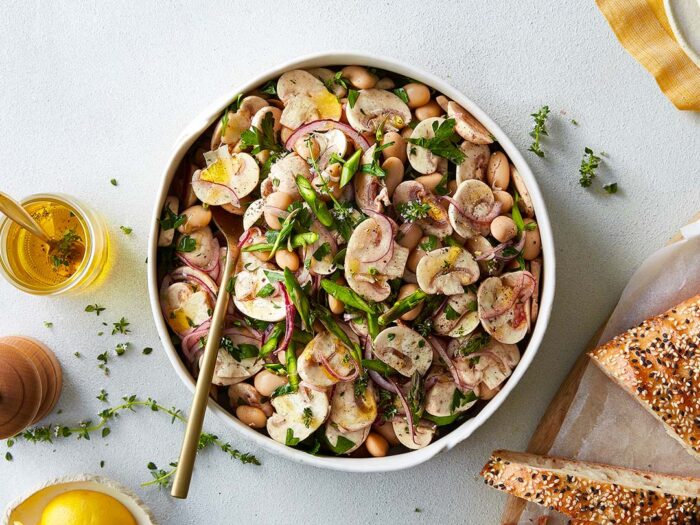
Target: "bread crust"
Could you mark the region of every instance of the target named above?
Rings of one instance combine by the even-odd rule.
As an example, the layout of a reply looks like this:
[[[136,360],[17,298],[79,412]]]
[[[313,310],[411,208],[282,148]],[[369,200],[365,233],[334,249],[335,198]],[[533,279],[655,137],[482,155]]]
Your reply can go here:
[[[590,357],[598,367],[639,402],[662,423],[669,434],[680,442],[694,458],[700,460],[700,294],[681,303],[667,312],[647,320],[590,352]]]
[[[626,525],[650,524],[689,525],[700,523],[700,479],[686,477],[665,475],[590,462],[502,450],[493,451],[491,458],[481,471],[482,476],[488,485],[516,496],[549,508],[575,519],[575,523],[592,523]]]

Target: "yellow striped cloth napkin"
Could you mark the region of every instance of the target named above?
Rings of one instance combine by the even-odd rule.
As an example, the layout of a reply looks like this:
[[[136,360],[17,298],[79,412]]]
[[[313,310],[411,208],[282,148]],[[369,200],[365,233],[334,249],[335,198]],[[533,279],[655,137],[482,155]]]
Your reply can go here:
[[[660,88],[678,109],[700,111],[700,69],[685,53],[676,40],[666,15],[663,0],[595,0],[623,47],[654,76]]]

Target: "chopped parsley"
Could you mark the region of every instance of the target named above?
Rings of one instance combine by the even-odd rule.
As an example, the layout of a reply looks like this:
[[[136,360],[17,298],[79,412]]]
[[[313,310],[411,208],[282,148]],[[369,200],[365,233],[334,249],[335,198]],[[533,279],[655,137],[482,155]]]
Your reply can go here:
[[[242,145],[245,147],[253,147],[251,153],[255,155],[260,152],[266,150],[279,153],[284,150],[283,146],[277,142],[276,135],[274,128],[274,118],[272,112],[267,112],[263,117],[260,128],[254,127],[243,132],[241,136]]]
[[[276,82],[273,80],[269,80],[261,89],[260,91],[265,94],[272,96],[278,95],[277,94],[276,87]]]
[[[350,108],[353,109],[356,102],[359,95],[358,91],[353,89],[349,89],[347,99],[348,97],[348,103]]]
[[[393,93],[399,97],[404,103],[408,104],[409,100],[406,90],[402,87],[393,90]]]
[[[476,334],[472,334],[466,342],[460,347],[458,351],[461,356],[465,356],[479,351],[488,344],[490,340],[490,336],[485,333],[480,333]]]
[[[268,297],[274,293],[275,289],[275,288],[272,284],[268,283],[260,289],[255,296],[259,297],[264,298]]]
[[[445,312],[446,318],[449,321],[456,320],[460,318],[460,315],[451,305],[447,304],[445,308]]]
[[[184,224],[187,220],[187,216],[184,214],[178,215],[171,210],[169,206],[164,209],[165,215],[162,219],[159,219],[159,224],[163,230],[167,230],[174,229]]]
[[[438,240],[437,236],[433,235],[428,235],[426,241],[422,243],[418,244],[423,251],[428,252],[434,250],[437,246]]]
[[[302,420],[305,427],[308,428],[310,427],[313,420],[313,416],[312,411],[310,407],[305,407],[303,411]]]
[[[294,437],[293,429],[289,428],[288,427],[285,439],[285,445],[289,446],[293,446],[297,445],[300,441],[300,439]]]
[[[252,344],[242,343],[236,347],[229,336],[223,336],[220,341],[220,347],[230,354],[236,361],[240,362],[245,359],[257,357],[259,353],[258,347]]]
[[[190,235],[184,235],[179,239],[176,250],[179,252],[188,253],[194,251],[196,248],[196,241]]]
[[[458,147],[462,140],[460,136],[454,132],[455,122],[454,118],[449,118],[440,123],[434,121],[432,125],[435,136],[430,138],[421,137],[419,138],[408,138],[407,141],[411,144],[426,148],[434,154],[447,159],[452,162],[459,165],[464,161],[466,157],[463,151]]]
[[[314,252],[312,256],[315,260],[320,261],[325,257],[331,253],[330,245],[327,241],[318,247]]]

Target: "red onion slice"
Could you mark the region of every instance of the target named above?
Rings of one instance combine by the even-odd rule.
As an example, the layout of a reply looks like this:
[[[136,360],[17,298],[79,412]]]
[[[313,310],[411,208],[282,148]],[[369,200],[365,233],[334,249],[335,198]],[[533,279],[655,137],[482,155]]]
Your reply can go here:
[[[194,363],[197,348],[200,338],[206,336],[209,330],[210,322],[211,321],[207,320],[184,337],[181,342],[182,351],[190,364]]]
[[[248,241],[253,234],[253,229],[251,228],[243,233],[239,239],[238,246],[239,249],[243,247]]]
[[[392,222],[389,218],[382,214],[370,209],[363,209],[362,212],[372,218],[378,225],[380,232],[380,243],[376,247],[376,252],[371,250],[368,258],[360,258],[361,261],[367,263],[372,263],[383,259],[390,255],[390,253],[393,249],[394,240],[393,237],[394,233]],[[380,256],[376,256],[376,253],[380,253]]]
[[[240,207],[240,200],[234,190],[230,187],[224,184],[209,181],[197,180],[193,180],[191,184],[194,191],[197,194],[203,193],[207,191],[211,191],[211,187],[214,186],[228,194],[231,204],[236,207]]]
[[[282,294],[284,299],[286,312],[285,329],[285,335],[283,340],[279,347],[273,352],[277,354],[287,349],[294,333],[294,321],[296,310],[288,295],[285,285],[281,281],[277,283],[279,289]]]
[[[432,346],[438,353],[447,366],[454,380],[456,387],[461,391],[465,393],[474,389],[476,385],[469,385],[463,381],[454,363],[447,353],[441,342],[434,336],[430,335],[428,339]]]
[[[525,236],[523,232],[516,244],[510,241],[497,245],[490,250],[486,251],[475,257],[475,260],[479,261],[497,258],[502,261],[508,261],[513,259],[518,256],[518,254],[522,252],[525,242]],[[503,256],[502,253],[507,247],[512,247],[515,252],[513,255]]]
[[[218,255],[212,258],[212,259],[206,267],[202,267],[198,266],[192,262],[190,252],[176,252],[176,255],[188,266],[197,270],[200,270],[206,273],[213,271],[219,264],[219,259]],[[212,251],[220,252],[220,246],[219,241],[215,238],[213,240],[213,244]]]
[[[411,412],[406,398],[404,394],[401,390],[396,384],[393,380],[389,379],[389,383],[393,386],[401,402],[409,427],[409,431],[413,442],[417,444],[416,439],[416,432],[413,418],[413,414]]]
[[[299,128],[289,137],[285,143],[285,147],[288,151],[292,151],[294,145],[298,139],[307,134],[317,131],[327,131],[333,129],[338,129],[350,138],[357,145],[365,151],[371,147],[366,139],[350,126],[341,122],[330,120],[317,120],[304,125]]]
[[[520,281],[513,289],[512,297],[510,301],[500,307],[485,311],[480,314],[480,317],[485,320],[490,320],[500,316],[509,311],[518,301],[523,302],[534,293],[534,287],[536,282],[533,276],[527,271],[522,271]]]

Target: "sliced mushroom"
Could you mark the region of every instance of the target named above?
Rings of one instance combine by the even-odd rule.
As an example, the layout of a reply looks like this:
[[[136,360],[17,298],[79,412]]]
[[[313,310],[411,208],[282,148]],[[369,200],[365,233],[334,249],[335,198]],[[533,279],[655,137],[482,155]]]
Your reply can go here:
[[[324,119],[339,120],[342,112],[342,108],[335,95],[329,92],[321,81],[306,71],[300,70],[293,70],[283,74],[278,81],[277,88],[277,94],[284,103],[284,108],[279,122],[287,128],[296,129],[303,124],[316,120]]]
[[[432,440],[436,430],[436,426],[430,422],[423,420],[419,421],[415,428],[415,436],[411,436],[409,425],[405,418],[395,419],[392,423],[393,429],[397,437],[401,444],[410,449],[416,450],[429,445]]]
[[[263,217],[265,204],[265,200],[262,198],[253,202],[249,205],[244,213],[243,218],[243,225],[244,231],[246,231],[253,227]]]
[[[243,270],[236,275],[234,298],[234,304],[241,313],[255,319],[266,321],[279,321],[285,319],[286,314],[284,297],[275,290],[270,295],[260,296],[260,291],[269,285],[275,287],[267,277],[267,273],[276,273],[278,279],[283,280],[282,272],[272,272],[263,268],[258,268],[252,271]]]
[[[432,193],[426,190],[422,183],[415,181],[405,181],[398,185],[394,191],[392,201],[395,209],[401,217],[405,219],[402,209],[410,203],[419,203],[429,208],[425,217],[414,221],[412,221],[420,227],[424,233],[437,236],[438,238],[442,239],[452,234],[453,230],[448,218],[448,213],[442,206],[438,198]]]
[[[258,186],[260,170],[258,165],[254,158],[246,153],[230,154],[227,146],[223,145],[215,151],[206,152],[207,168],[195,172],[192,179],[192,188],[199,199],[204,203],[211,205],[219,205],[228,204],[239,205],[241,199],[255,190]]]
[[[388,281],[403,274],[409,251],[396,243],[394,239],[393,228],[387,217],[381,218],[369,218],[356,227],[348,242],[344,266],[345,277],[348,284],[353,290],[367,299],[380,302],[384,300],[391,294],[391,288]],[[382,221],[382,227],[377,221]]]
[[[533,203],[528,190],[522,177],[515,166],[511,165],[510,170],[511,179],[516,191],[518,192],[520,198],[518,204],[523,216],[529,218],[534,218],[535,214]]]
[[[469,112],[454,101],[450,101],[447,105],[447,111],[448,117],[455,119],[455,132],[466,140],[475,144],[489,144],[493,143],[494,139],[487,129],[473,116]]]
[[[465,336],[471,333],[475,328],[479,326],[479,319],[477,303],[477,295],[471,291],[461,294],[449,296],[447,303],[440,313],[433,318],[433,327],[435,332],[441,335],[447,335],[453,338],[457,338]]]
[[[348,149],[348,141],[346,135],[341,131],[337,129],[332,129],[325,132],[314,132],[303,135],[296,142],[293,149],[303,158],[310,161],[312,156],[316,166],[322,171],[328,167],[331,159],[334,155],[344,157]]]
[[[281,127],[281,115],[282,111],[280,109],[273,106],[264,106],[255,113],[251,121],[251,127],[257,128],[262,130],[262,124],[263,120],[267,114],[271,114],[273,121],[273,130],[276,134],[280,131]]]
[[[475,368],[481,372],[483,384],[489,389],[493,390],[500,386],[511,374],[513,369],[516,367],[520,359],[520,354],[517,345],[513,344],[504,344],[492,338],[487,345],[478,352],[479,356],[478,362],[475,364]]]
[[[339,82],[335,82],[336,76],[335,72],[326,68],[313,68],[306,71],[323,82],[325,86],[329,87],[337,98],[344,98],[347,94],[347,89]]]
[[[279,98],[285,105],[293,98],[300,96],[309,96],[322,91],[326,90],[324,83],[307,71],[299,70],[292,70],[281,75],[277,83],[277,94]]]
[[[329,230],[319,223],[315,219],[310,226],[310,231],[318,234],[318,240],[307,247],[305,251],[305,261],[308,261],[308,269],[313,273],[317,275],[328,275],[334,272],[336,268],[334,261],[335,256],[337,252],[337,245],[335,239]]]
[[[455,406],[455,396],[457,389],[455,382],[449,374],[440,374],[435,382],[426,392],[424,404],[426,413],[439,417],[443,417],[452,415],[463,412],[467,410],[476,403],[476,399],[466,403]]]
[[[322,425],[328,416],[330,408],[329,400],[326,393],[299,386],[298,391],[293,393],[277,396],[271,400],[275,413],[267,420],[267,430],[270,438],[287,445],[289,438],[300,441],[308,437]]]
[[[429,174],[437,171],[440,164],[443,159],[426,148],[409,143],[407,145],[407,156],[410,163],[414,170],[423,174]],[[421,121],[414,129],[410,137],[412,139],[425,138],[427,139],[435,137],[435,130],[446,119],[439,117],[433,117]]]
[[[179,199],[174,196],[167,196],[163,208],[163,212],[161,219],[163,220],[167,219],[170,214],[177,215],[178,213],[178,209]],[[171,245],[173,241],[174,237],[175,228],[169,228],[167,229],[163,228],[163,222],[161,221],[160,230],[158,240],[158,246],[163,247]]]
[[[482,326],[491,336],[502,343],[515,344],[524,338],[527,332],[527,317],[524,303],[534,294],[535,280],[529,272],[518,271],[505,274],[500,277],[491,277],[485,280],[480,284],[478,292],[479,314]]]
[[[298,371],[300,376],[305,382],[318,387],[329,387],[341,381],[341,378],[351,377],[357,366],[349,349],[335,336],[329,332],[323,331],[315,336],[306,346],[298,359]]]
[[[432,294],[440,293],[446,295],[455,295],[464,293],[463,287],[478,281],[480,273],[478,265],[470,253],[462,248],[452,246],[434,250],[426,254],[420,261],[416,269],[416,278],[421,289],[427,293]]]
[[[197,288],[194,284],[187,282],[174,282],[161,291],[160,298],[165,318],[172,330],[180,336],[191,331],[193,327],[198,326],[210,318],[210,312],[214,305],[210,295],[205,291]]]
[[[475,235],[465,241],[465,245],[470,252],[477,260],[478,265],[480,269],[481,274],[486,275],[491,275],[492,271],[494,268],[492,261],[485,259],[478,260],[478,257],[491,251],[493,247],[489,241],[483,235]]]
[[[228,110],[225,118],[219,121],[216,126],[211,141],[211,150],[216,149],[220,144],[233,145],[237,144],[240,140],[242,133],[250,128],[253,116],[258,110],[267,105],[266,101],[260,97],[254,96],[249,96],[242,99],[237,111],[235,112]],[[225,129],[222,125],[226,123]]]
[[[465,154],[465,160],[456,167],[456,181],[459,185],[466,180],[477,180],[484,181],[491,153],[488,146],[474,144],[465,140],[460,146],[461,151]]]
[[[345,108],[348,122],[356,131],[375,133],[380,125],[384,131],[398,131],[405,127],[411,120],[411,112],[407,105],[394,93],[381,89],[365,89],[359,91],[359,95],[351,108],[349,104]]]
[[[236,355],[222,346],[218,351],[212,383],[221,386],[232,385],[246,380],[252,377],[263,368],[264,361],[256,355],[253,357],[243,357],[239,360]],[[259,351],[260,342],[248,334],[242,332],[240,333],[232,333],[225,335],[234,350],[238,350],[245,347],[242,345],[248,345],[251,349]],[[200,356],[200,367],[205,355]]]
[[[372,210],[382,214],[384,207],[391,204],[385,180],[366,172],[358,171],[353,178],[353,186],[355,194],[355,200],[359,208]],[[361,165],[370,165],[373,161],[373,154],[377,145],[373,145],[364,153],[361,161]]]
[[[202,229],[183,236],[195,241],[195,246],[193,250],[182,254],[188,263],[206,271],[211,270],[216,264],[216,260],[219,255],[219,242],[214,238],[211,230],[208,226]]]
[[[354,431],[364,429],[373,423],[377,416],[377,405],[373,383],[368,382],[364,390],[360,396],[355,391],[355,386],[353,382],[340,382],[334,388],[331,400],[331,409],[329,419],[330,422],[335,423],[339,427],[347,431]]]
[[[449,206],[448,213],[450,221],[455,231],[460,235],[468,239],[478,235],[486,236],[490,231],[490,223],[497,216],[500,209],[500,204],[496,203],[491,189],[483,182],[476,180],[468,180],[461,183],[458,187],[454,197],[455,204]]]
[[[404,376],[410,377],[416,372],[423,376],[430,367],[433,357],[432,347],[419,333],[406,326],[399,325],[387,328],[378,334],[374,341],[374,353],[378,359],[391,366]]]
[[[311,175],[308,163],[296,153],[292,153],[278,160],[271,166],[268,178],[271,182],[272,192],[281,191],[290,195],[295,199],[301,198],[296,183],[296,176],[301,175],[311,181]]]
[[[335,422],[327,421],[324,430],[325,441],[334,453],[339,454],[348,454],[358,449],[365,441],[371,430],[371,424],[362,429],[354,431],[343,431]]]

